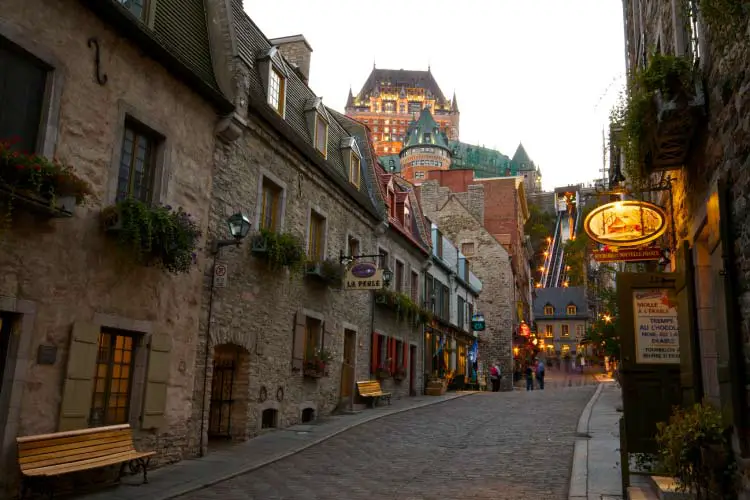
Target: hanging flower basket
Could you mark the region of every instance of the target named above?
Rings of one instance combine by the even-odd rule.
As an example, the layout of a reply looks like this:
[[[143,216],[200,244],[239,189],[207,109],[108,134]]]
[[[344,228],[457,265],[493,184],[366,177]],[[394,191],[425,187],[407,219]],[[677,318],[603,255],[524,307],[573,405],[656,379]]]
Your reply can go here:
[[[129,198],[104,209],[101,214],[102,224],[105,230],[116,236],[118,243],[135,261],[144,265],[160,267],[164,270],[176,274],[188,272],[196,260],[196,249],[200,239],[201,231],[188,213],[179,208],[176,212],[171,206],[150,206],[140,201]]]
[[[252,236],[250,248],[253,255],[259,258],[265,258],[269,266],[272,270],[278,270],[282,268],[287,268],[294,272],[300,269],[305,262],[305,255],[304,246],[301,240],[297,236],[290,233],[279,233],[263,229]]]

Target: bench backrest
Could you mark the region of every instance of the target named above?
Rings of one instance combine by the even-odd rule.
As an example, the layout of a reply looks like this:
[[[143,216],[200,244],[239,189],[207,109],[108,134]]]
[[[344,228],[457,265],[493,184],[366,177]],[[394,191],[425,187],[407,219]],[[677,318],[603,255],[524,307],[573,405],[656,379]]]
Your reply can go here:
[[[135,451],[132,436],[132,430],[128,424],[124,424],[41,435],[18,437],[17,440],[19,464],[22,472],[43,467],[66,464],[88,459]]]
[[[372,380],[368,381],[358,381],[357,384],[359,392],[362,396],[366,396],[370,394],[377,394],[382,392],[382,388],[380,382],[377,380]]]

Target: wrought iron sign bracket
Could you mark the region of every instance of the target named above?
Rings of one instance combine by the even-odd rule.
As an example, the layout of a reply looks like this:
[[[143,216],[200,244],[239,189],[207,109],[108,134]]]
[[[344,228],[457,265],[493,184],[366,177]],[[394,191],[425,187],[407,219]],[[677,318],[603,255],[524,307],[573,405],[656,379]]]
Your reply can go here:
[[[87,44],[89,48],[93,47],[95,52],[94,56],[95,68],[95,74],[96,80],[99,85],[103,86],[107,83],[108,79],[106,74],[101,72],[100,49],[100,45],[98,40],[95,36],[88,39]]]

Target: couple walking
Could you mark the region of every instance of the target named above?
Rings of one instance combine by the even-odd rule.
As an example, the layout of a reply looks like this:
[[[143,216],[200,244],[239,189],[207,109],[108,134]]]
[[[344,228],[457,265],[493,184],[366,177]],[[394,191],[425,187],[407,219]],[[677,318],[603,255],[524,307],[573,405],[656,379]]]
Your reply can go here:
[[[528,364],[525,371],[526,379],[526,390],[529,391],[534,389],[534,377],[535,375],[540,390],[544,390],[544,386],[545,366],[543,360],[538,360],[533,364]]]

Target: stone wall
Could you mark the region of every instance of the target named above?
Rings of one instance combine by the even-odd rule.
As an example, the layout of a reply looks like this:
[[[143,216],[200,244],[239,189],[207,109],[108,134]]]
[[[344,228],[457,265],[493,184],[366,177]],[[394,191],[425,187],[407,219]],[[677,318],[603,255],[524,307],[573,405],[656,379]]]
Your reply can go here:
[[[301,35],[294,35],[296,36],[285,37],[269,40],[273,45],[277,46],[280,51],[288,61],[298,66],[299,70],[306,80],[309,80],[312,50],[305,38]]]
[[[681,169],[668,172],[673,178],[674,219],[678,242],[688,240],[693,247],[693,262],[708,266],[705,271],[714,277],[726,274],[733,277],[731,294],[726,294],[721,280],[714,280],[714,292],[706,298],[705,287],[697,287],[699,303],[717,312],[699,321],[699,332],[702,337],[711,336],[710,343],[721,351],[728,342],[724,335],[731,334],[731,328],[718,328],[719,336],[706,326],[728,321],[727,326],[736,325],[745,347],[744,367],[750,366],[750,253],[750,224],[747,207],[750,200],[750,127],[748,121],[750,106],[750,74],[746,69],[750,63],[750,44],[747,38],[748,20],[734,19],[735,25],[712,26],[709,19],[701,18],[697,35],[700,57],[700,65],[705,87],[707,119],[690,142],[691,148],[686,165]],[[648,48],[660,41],[662,53],[684,55],[689,46],[691,32],[684,27],[689,26],[676,0],[648,0],[643,2],[640,20],[637,6],[631,2],[626,11],[628,17],[626,31],[629,47],[629,60],[632,68],[637,59],[636,48],[640,32],[644,31]],[[731,210],[729,239],[734,243],[732,260],[725,264],[715,250],[710,258],[700,253],[706,251],[706,241],[718,239],[719,229],[712,225],[708,200],[717,190],[717,182],[720,178],[728,184]],[[727,301],[734,301],[738,318],[723,318]],[[720,369],[726,369],[728,355],[719,354]],[[745,496],[750,498],[750,487],[745,483]],[[681,270],[682,263],[673,261],[677,270]],[[745,477],[749,476],[747,466],[743,466]],[[652,180],[656,181],[663,174],[655,174]],[[707,222],[710,228],[706,234],[703,230]],[[712,374],[711,380],[716,380],[716,374]],[[710,367],[703,366],[704,373]]]
[[[480,361],[485,362],[487,367],[493,360],[500,360],[505,373],[512,373],[512,352],[513,318],[515,311],[513,292],[513,273],[508,252],[481,224],[453,194],[438,185],[437,181],[428,181],[420,186],[420,194],[426,215],[435,222],[444,234],[460,248],[465,243],[474,243],[474,254],[470,258],[471,271],[482,281],[483,289],[477,301],[478,311],[484,313],[486,324],[486,330],[480,333]],[[503,377],[502,390],[512,390],[512,377]],[[479,196],[479,190],[474,190],[474,196]]]
[[[48,220],[33,217],[20,207],[14,209],[12,226],[3,230],[0,241],[0,310],[15,311],[14,336],[9,359],[16,369],[4,377],[0,400],[1,471],[18,469],[5,463],[15,447],[14,436],[56,432],[71,330],[75,322],[106,324],[143,334],[159,332],[170,335],[172,343],[165,426],[157,431],[136,432],[140,448],[158,451],[158,464],[182,459],[186,447],[191,407],[195,345],[201,289],[201,268],[206,266],[205,256],[199,251],[197,268],[188,274],[173,277],[156,269],[132,265],[100,228],[99,210],[112,203],[125,115],[135,118],[166,137],[163,185],[157,201],[187,209],[206,230],[211,180],[209,167],[213,154],[216,113],[206,102],[107,26],[77,1],[7,0],[3,5],[0,36],[23,48],[52,67],[44,143],[39,151],[64,161],[93,186],[95,196],[89,205],[76,208],[74,217]],[[88,37],[97,36],[102,50],[102,66],[108,77],[106,86],[96,84],[93,52],[86,44]],[[53,346],[58,349],[53,364],[37,365],[36,354],[39,345]]]

